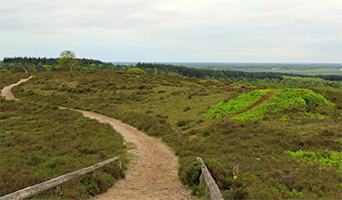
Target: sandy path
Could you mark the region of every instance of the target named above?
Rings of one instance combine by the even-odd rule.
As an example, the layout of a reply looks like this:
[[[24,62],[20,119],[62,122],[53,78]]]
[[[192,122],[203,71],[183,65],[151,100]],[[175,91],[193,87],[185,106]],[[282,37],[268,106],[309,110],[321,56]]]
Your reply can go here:
[[[32,76],[30,76],[30,77],[26,79],[22,79],[18,82],[9,86],[4,87],[1,91],[1,96],[5,98],[7,100],[12,100],[19,101],[19,99],[15,98],[12,92],[11,91],[12,88],[21,84],[31,79],[32,78],[34,77]]]
[[[120,180],[111,188],[107,192],[95,197],[95,199],[104,200],[116,199],[125,200],[131,199],[152,200],[170,200],[193,199],[195,198],[190,195],[190,192],[183,187],[178,177],[177,170],[177,165],[178,161],[176,156],[172,153],[168,147],[159,140],[148,136],[135,128],[123,123],[118,120],[102,115],[87,111],[77,110],[76,111],[80,112],[86,117],[97,120],[102,123],[108,123],[118,132],[122,135],[125,141],[133,143],[137,147],[130,151],[135,157],[132,167],[128,170],[127,170],[125,179]]]
[[[102,115],[95,113],[86,111],[71,109],[83,114],[86,118],[94,119],[102,123],[109,123],[115,130],[121,134],[126,142],[131,142],[136,146],[129,152],[135,156],[135,157],[131,168],[127,170],[125,179],[120,180],[111,188],[107,192],[95,197],[95,199],[104,200],[118,199],[123,200],[171,200],[194,199],[196,198],[190,195],[191,192],[183,187],[178,177],[177,170],[178,159],[167,146],[158,139],[150,137],[133,127],[123,123],[118,120]],[[7,100],[17,100],[11,92],[12,87],[16,86],[32,78],[32,76],[28,78],[20,80],[18,83],[3,88],[1,95]],[[62,109],[66,108],[60,107]]]

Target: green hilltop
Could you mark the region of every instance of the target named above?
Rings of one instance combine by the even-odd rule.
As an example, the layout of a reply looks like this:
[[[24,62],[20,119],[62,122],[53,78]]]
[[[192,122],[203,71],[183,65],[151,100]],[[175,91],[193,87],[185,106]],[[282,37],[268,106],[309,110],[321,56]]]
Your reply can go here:
[[[332,110],[334,104],[330,102],[320,94],[316,93],[309,89],[296,88],[296,89],[277,89],[272,96],[249,111],[247,109],[255,104],[263,98],[266,94],[272,92],[269,89],[257,90],[242,94],[226,102],[221,102],[209,109],[207,113],[203,115],[209,119],[220,118],[227,116],[232,115],[232,119],[239,121],[249,121],[262,120],[266,118],[279,117],[279,114],[282,120],[284,120],[289,116],[299,116],[322,119],[327,118],[327,110]],[[248,112],[242,112],[246,110]]]

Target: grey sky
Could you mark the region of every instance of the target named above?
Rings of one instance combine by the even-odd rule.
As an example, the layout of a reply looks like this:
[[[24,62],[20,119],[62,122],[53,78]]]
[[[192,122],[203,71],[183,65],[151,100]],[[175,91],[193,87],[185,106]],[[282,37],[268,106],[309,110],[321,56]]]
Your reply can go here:
[[[12,56],[24,56],[57,57],[62,50],[69,49],[75,52],[78,57],[85,57],[109,61],[164,61],[253,62],[342,62],[342,0],[185,0],[57,0],[53,1],[41,0],[0,0],[0,58]]]

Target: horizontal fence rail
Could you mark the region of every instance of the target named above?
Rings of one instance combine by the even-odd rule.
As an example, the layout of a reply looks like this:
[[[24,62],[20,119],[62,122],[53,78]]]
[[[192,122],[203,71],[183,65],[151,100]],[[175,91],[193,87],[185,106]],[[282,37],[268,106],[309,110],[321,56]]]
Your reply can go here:
[[[203,159],[199,157],[197,157],[197,161],[201,162],[201,170],[200,183],[205,186],[206,199],[211,200],[224,200],[221,193],[219,188],[216,183],[207,167],[203,161]]]
[[[79,177],[85,174],[93,172],[98,169],[115,161],[120,169],[121,167],[121,162],[119,157],[115,157],[96,164],[73,172],[68,173],[64,175],[58,177],[38,184],[25,188],[4,196],[0,197],[0,200],[20,200],[28,198],[47,190],[58,187],[60,185],[66,182]],[[59,192],[61,192],[59,187]]]

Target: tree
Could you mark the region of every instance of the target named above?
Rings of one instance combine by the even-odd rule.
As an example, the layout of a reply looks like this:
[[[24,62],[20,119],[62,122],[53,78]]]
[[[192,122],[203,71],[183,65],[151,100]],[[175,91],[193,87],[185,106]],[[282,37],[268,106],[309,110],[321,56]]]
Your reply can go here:
[[[28,70],[27,69],[25,60],[23,60],[19,63],[18,67],[19,65],[19,68],[21,68],[26,72],[24,73],[28,73]]]
[[[62,69],[69,68],[70,72],[72,72],[74,68],[80,67],[81,63],[75,57],[75,53],[69,50],[65,50],[60,53],[60,58],[58,60],[58,64],[56,68],[58,69]]]

